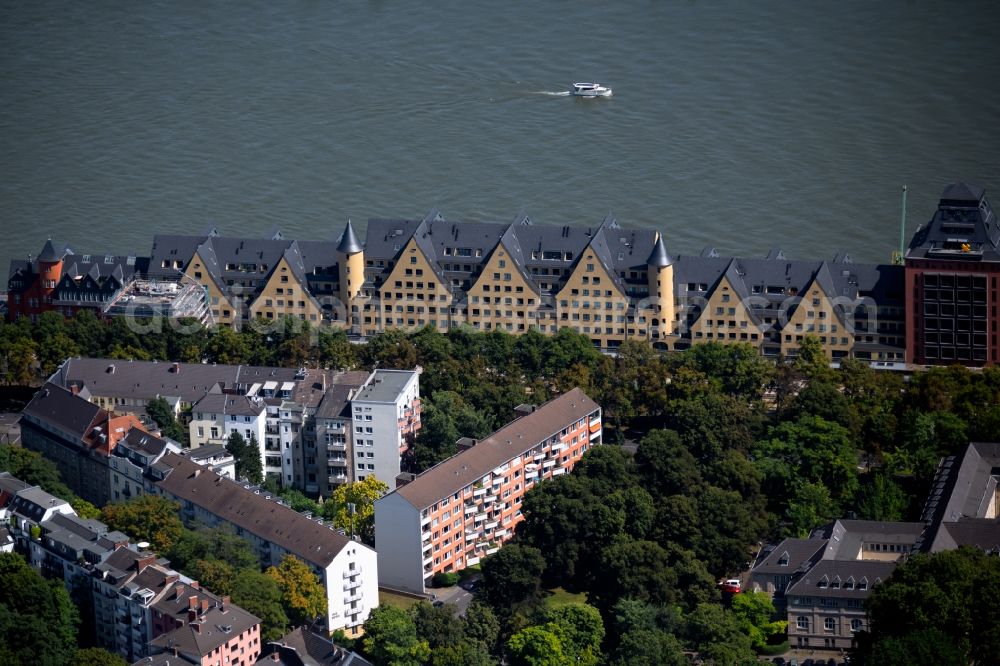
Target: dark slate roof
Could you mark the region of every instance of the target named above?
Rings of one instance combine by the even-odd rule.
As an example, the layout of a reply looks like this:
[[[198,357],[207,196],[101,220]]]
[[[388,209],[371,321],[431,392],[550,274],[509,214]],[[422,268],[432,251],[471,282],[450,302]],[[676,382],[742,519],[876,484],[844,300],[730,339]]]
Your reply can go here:
[[[1000,554],[1000,518],[963,518],[954,522],[942,523],[938,532],[936,540],[936,550],[950,550],[965,545],[971,546],[984,551]]]
[[[47,382],[35,395],[22,412],[22,416],[27,416],[30,423],[34,418],[44,423],[56,426],[65,433],[82,439],[91,425],[99,416],[103,410],[99,407],[55,384]]]
[[[1000,221],[992,210],[982,187],[965,183],[956,183],[945,188],[933,217],[926,225],[922,225],[913,236],[906,254],[907,259],[931,258],[948,260],[1000,262]]]
[[[137,428],[132,428],[124,438],[118,442],[115,451],[127,449],[148,455],[153,458],[163,452],[167,445],[166,441],[162,439]]]
[[[767,546],[758,554],[758,558],[751,572],[764,574],[785,573],[790,575],[802,567],[810,565],[821,557],[826,544],[825,540],[814,539],[787,538],[776,546]],[[788,564],[783,566],[778,563],[787,555]]]
[[[954,538],[950,533],[951,524],[968,520],[985,518],[990,499],[997,491],[997,479],[1000,474],[1000,443],[973,442],[969,444],[962,456],[949,456],[942,460],[937,471],[921,517],[928,525],[926,532],[918,547],[926,553],[949,548]],[[958,527],[955,535],[964,535],[968,528]]]
[[[358,655],[334,644],[330,641],[300,626],[277,641],[269,643],[263,648],[261,655],[255,663],[259,666],[264,666],[268,664],[278,664],[282,666],[372,666],[369,662]]]
[[[58,498],[36,487],[32,487],[20,491],[10,504],[10,511],[27,518],[36,524],[41,520],[48,509],[69,504],[65,500]]]
[[[217,393],[208,393],[194,404],[193,408],[203,412],[218,413],[224,415],[251,416],[259,417],[267,408],[263,400],[254,400],[243,395],[233,395]]]
[[[165,478],[155,484],[169,494],[202,507],[226,521],[271,542],[275,543],[305,561],[324,568],[330,564],[343,548],[349,544],[360,545],[327,526],[322,525],[287,507],[270,500],[177,454],[167,453],[160,462],[173,469]]]
[[[9,501],[18,492],[27,488],[31,487],[31,485],[13,476],[8,472],[4,471],[0,471],[0,501],[0,508],[4,507],[4,501]]]
[[[354,254],[362,251],[364,248],[354,231],[351,221],[349,220],[345,229],[341,236],[337,250],[345,254]]]
[[[231,603],[223,605],[214,595],[210,595],[204,590],[193,591],[200,599],[208,597],[211,606],[205,611],[199,612],[197,620],[192,624],[183,617],[184,625],[170,632],[161,635],[151,641],[150,645],[169,650],[175,649],[184,654],[200,657],[204,657],[253,626],[260,623],[260,619],[236,605]],[[154,603],[153,607],[163,612],[164,601]],[[187,596],[182,596],[181,600],[185,603],[182,613],[186,615]],[[174,585],[184,585],[182,582]],[[166,596],[171,597],[169,591]]]
[[[827,559],[819,561],[799,578],[791,583],[786,592],[786,596],[802,595],[820,597],[852,598],[862,600],[868,596],[876,582],[883,582],[888,579],[897,566],[897,562],[886,562],[871,560],[832,560]],[[853,577],[855,584],[853,589],[846,589],[843,584]],[[863,579],[867,579],[867,589],[858,589],[858,583]],[[840,587],[835,589],[829,585],[839,576],[840,580]],[[827,583],[826,587],[821,588],[820,583],[825,579]]]
[[[180,454],[196,462],[208,460],[222,456],[231,456],[223,444],[207,444],[197,447],[183,450]]]
[[[64,363],[52,378],[64,386],[76,385],[87,387],[92,395],[124,397],[147,400],[160,396],[176,397],[193,404],[216,387],[227,388],[248,387],[255,382],[276,381],[280,383],[295,380],[296,369],[254,366],[189,363],[167,363],[151,361],[132,361],[92,358],[71,358]]]
[[[37,258],[39,262],[52,263],[59,261],[65,254],[65,252],[61,253],[57,253],[53,246],[51,239],[46,241],[46,243]]]
[[[422,509],[464,487],[473,483],[506,461],[531,449],[569,424],[587,416],[600,407],[580,389],[574,389],[536,408],[532,413],[515,420],[483,439],[478,444],[449,458],[420,474],[410,483],[394,491],[417,509]]]
[[[670,266],[673,262],[666,250],[662,237],[658,237],[653,249],[646,262],[648,266],[659,268]]]
[[[196,250],[206,239],[205,235],[196,236],[188,235],[166,235],[158,234],[154,235],[148,274],[154,278],[161,278],[178,279],[184,270],[173,269],[174,261],[181,261],[184,267]],[[163,267],[164,260],[169,262],[167,267]]]

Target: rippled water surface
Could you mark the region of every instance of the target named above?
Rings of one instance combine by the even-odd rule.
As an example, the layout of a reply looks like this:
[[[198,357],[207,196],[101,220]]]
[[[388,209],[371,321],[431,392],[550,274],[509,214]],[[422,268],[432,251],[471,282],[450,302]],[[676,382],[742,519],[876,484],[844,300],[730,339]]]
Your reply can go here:
[[[199,232],[212,223],[228,234],[265,233],[277,226],[289,237],[334,238],[348,218],[420,216],[435,205],[450,219],[507,221],[523,210],[540,223],[593,225],[612,211],[624,225],[659,228],[674,252],[696,252],[708,244],[726,253],[760,255],[778,245],[792,258],[830,257],[840,248],[865,261],[884,261],[898,241],[900,186],[909,185],[909,228],[928,218],[943,185],[958,178],[979,182],[1000,196],[1000,3],[846,0],[838,3],[638,0],[366,2],[49,2],[0,2],[0,264],[40,249],[47,235],[85,251],[149,252],[153,232]],[[577,80],[595,80],[615,88],[611,99],[582,100],[558,94]]]

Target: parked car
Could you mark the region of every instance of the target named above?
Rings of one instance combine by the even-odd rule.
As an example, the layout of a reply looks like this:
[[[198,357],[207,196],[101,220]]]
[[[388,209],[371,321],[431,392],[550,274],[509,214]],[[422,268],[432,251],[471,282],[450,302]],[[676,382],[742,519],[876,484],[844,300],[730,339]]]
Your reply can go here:
[[[736,594],[741,592],[741,583],[739,579],[727,579],[720,583],[721,590],[725,593]]]

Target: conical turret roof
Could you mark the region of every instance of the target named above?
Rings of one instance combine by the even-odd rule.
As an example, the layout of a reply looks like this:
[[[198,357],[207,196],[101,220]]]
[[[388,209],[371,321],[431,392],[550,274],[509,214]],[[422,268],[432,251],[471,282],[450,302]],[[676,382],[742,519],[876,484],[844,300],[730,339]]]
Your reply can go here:
[[[61,255],[57,254],[50,239],[46,241],[46,242],[41,252],[38,257],[38,261],[47,263],[56,262],[61,259]]]
[[[355,234],[351,221],[349,220],[346,228],[342,235],[337,248],[338,251],[347,254],[354,254],[363,251],[363,246]]]
[[[656,243],[646,263],[651,267],[662,268],[672,265],[673,261],[667,252],[661,236],[657,238]]]

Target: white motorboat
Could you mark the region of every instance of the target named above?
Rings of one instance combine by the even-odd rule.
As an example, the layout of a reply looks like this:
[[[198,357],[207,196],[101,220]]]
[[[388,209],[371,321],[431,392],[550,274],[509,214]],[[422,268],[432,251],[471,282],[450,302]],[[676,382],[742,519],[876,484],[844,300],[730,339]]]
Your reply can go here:
[[[573,84],[573,88],[570,92],[570,95],[584,97],[607,97],[612,95],[612,89],[601,85],[597,83],[585,83],[579,82]]]

